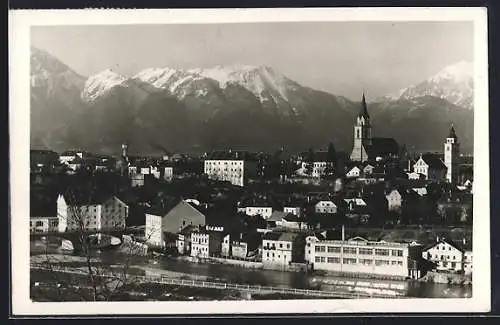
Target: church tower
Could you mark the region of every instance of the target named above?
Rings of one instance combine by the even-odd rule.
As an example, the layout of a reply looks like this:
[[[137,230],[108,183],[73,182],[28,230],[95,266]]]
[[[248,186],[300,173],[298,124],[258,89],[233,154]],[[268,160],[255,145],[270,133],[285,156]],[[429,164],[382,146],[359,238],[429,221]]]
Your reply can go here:
[[[454,184],[458,183],[458,162],[460,149],[458,140],[453,124],[452,124],[451,128],[444,144],[444,162],[447,168],[447,172],[446,179],[449,183]]]
[[[363,162],[367,160],[368,156],[366,151],[368,147],[370,147],[372,143],[372,136],[371,131],[370,118],[368,112],[364,93],[363,93],[361,106],[360,111],[356,119],[356,123],[354,127],[354,140],[353,149],[350,158],[353,161],[359,161]]]

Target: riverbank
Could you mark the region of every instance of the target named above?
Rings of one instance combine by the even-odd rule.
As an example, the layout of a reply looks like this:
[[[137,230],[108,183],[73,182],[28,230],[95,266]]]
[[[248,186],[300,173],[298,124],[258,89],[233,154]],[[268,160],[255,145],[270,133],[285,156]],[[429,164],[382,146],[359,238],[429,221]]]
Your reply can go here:
[[[472,276],[470,275],[439,272],[430,271],[423,277],[419,280],[420,282],[429,283],[447,284],[456,285],[463,285],[467,286],[472,285]]]

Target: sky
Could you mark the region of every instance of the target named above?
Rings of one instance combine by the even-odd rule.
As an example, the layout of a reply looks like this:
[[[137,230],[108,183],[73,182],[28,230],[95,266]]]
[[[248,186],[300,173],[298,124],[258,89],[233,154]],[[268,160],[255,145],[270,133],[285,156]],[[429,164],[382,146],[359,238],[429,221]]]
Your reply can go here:
[[[50,53],[83,76],[89,76],[109,68],[127,76],[132,76],[143,69],[167,67],[187,69],[192,68],[207,68],[217,65],[247,64],[252,65],[269,65],[302,85],[358,100],[364,90],[368,99],[384,96],[426,79],[446,66],[464,60],[473,62],[473,26],[470,22],[281,22],[275,23],[192,24],[88,26],[40,26],[31,28],[31,45]]]

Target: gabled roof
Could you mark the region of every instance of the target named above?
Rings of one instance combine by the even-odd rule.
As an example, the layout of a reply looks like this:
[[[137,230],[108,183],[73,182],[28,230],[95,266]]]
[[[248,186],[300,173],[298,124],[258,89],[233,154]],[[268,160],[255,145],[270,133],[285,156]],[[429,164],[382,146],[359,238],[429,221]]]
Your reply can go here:
[[[293,214],[289,213],[282,219],[288,222],[305,222],[305,220],[300,218],[297,216]]]
[[[268,221],[273,222],[280,221],[289,214],[281,211],[273,211],[273,212],[270,217],[265,221]]]
[[[427,154],[422,154],[421,159],[430,167],[428,168],[437,169],[447,169],[443,162],[438,154],[426,153]]]
[[[424,247],[424,251],[426,251],[440,244],[445,243],[443,244],[448,244],[458,250],[462,252],[466,252],[465,251],[464,247],[463,247],[457,243],[451,240],[449,240],[444,238],[440,238],[439,241]]]
[[[74,191],[69,191],[62,194],[65,200],[67,205],[77,206],[92,205],[102,204],[116,195],[113,194],[104,192],[104,191],[95,190],[95,191],[76,190]]]
[[[391,138],[372,138],[372,142],[371,146],[367,150],[367,154],[372,158],[380,156],[382,157],[390,155],[395,155],[399,154],[399,146],[395,139]]]

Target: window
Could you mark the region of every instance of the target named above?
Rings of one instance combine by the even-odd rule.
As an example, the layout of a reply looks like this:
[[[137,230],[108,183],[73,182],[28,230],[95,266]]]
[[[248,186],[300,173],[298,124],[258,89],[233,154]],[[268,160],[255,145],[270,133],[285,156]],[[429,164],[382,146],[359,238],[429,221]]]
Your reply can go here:
[[[389,254],[389,250],[385,249],[375,249],[375,255],[384,256],[388,256]]]
[[[373,255],[373,249],[361,248],[359,248],[359,254],[364,255]]]
[[[386,260],[376,260],[375,263],[376,266],[384,266],[389,265],[390,261]]]
[[[401,250],[392,250],[391,253],[392,256],[397,256],[402,257],[403,255],[403,251]]]
[[[283,244],[281,242],[279,245],[280,248],[283,248]]]
[[[320,257],[320,259],[321,263],[325,263],[325,257]]]
[[[320,257],[318,256],[315,257],[315,262],[319,263],[320,261]]]
[[[325,246],[315,246],[315,252],[325,252]]]
[[[360,259],[359,262],[360,264],[365,265],[370,265],[374,262],[370,259]]]
[[[356,248],[346,247],[343,248],[343,253],[346,254],[356,254],[357,250]]]
[[[290,244],[287,244],[287,249],[290,249]]]
[[[328,263],[336,263],[336,264],[340,263],[340,258],[336,257],[328,257],[327,260]]]
[[[456,268],[456,262],[451,262],[451,266],[452,268]]]
[[[354,258],[343,258],[343,264],[356,264],[356,259]]]
[[[341,251],[340,247],[330,246],[328,246],[328,252],[331,253],[340,253],[340,249]]]
[[[44,226],[43,225],[43,221],[36,221],[36,227]]]

